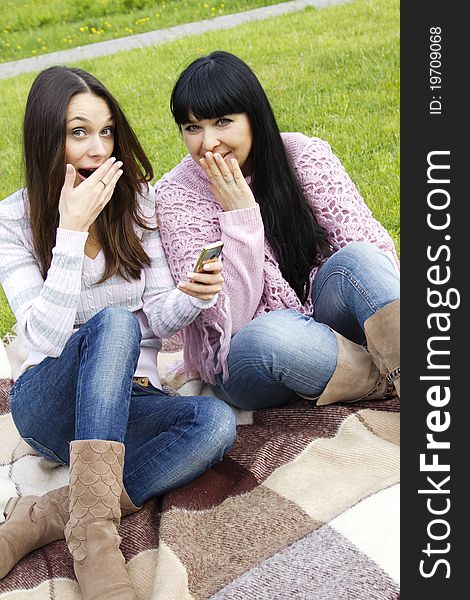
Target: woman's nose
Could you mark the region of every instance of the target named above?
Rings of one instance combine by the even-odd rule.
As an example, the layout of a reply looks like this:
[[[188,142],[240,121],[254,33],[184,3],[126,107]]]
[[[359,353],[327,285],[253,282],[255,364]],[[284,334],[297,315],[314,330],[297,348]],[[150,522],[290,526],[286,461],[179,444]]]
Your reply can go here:
[[[220,143],[218,137],[214,131],[210,129],[204,130],[203,139],[203,148],[204,152],[213,152],[217,147]]]
[[[104,142],[100,137],[97,136],[90,139],[90,144],[89,151],[88,153],[93,156],[102,156],[106,155],[106,150]]]

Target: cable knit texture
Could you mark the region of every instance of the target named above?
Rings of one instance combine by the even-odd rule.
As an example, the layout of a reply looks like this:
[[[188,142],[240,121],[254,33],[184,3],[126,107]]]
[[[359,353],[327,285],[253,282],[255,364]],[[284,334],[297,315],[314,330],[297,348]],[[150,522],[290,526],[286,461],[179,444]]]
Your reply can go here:
[[[196,370],[206,381],[213,383],[218,372],[227,377],[227,358],[231,337],[254,317],[273,310],[293,308],[304,314],[311,314],[314,308],[309,300],[303,306],[294,291],[283,277],[272,249],[265,239],[259,207],[223,212],[210,190],[208,181],[202,169],[188,155],[156,184],[157,212],[162,242],[174,279],[178,280],[191,269],[202,244],[220,239],[225,243],[223,253],[225,283],[216,305],[200,314],[183,332],[185,368],[188,374]],[[339,160],[333,153],[328,143],[318,138],[310,138],[300,133],[282,133],[282,138],[303,190],[320,224],[326,228],[332,249],[336,251],[352,242],[371,242],[389,254],[398,267],[398,259],[393,241],[383,226],[375,219]],[[311,270],[311,282],[315,278],[317,267]],[[220,346],[216,361],[215,353]]]
[[[157,370],[157,354],[162,345],[161,340],[175,333],[192,321],[201,310],[213,306],[217,297],[207,301],[188,296],[176,288],[168,267],[157,228],[149,231],[135,224],[135,231],[150,259],[150,265],[143,268],[139,279],[127,281],[117,273],[99,285],[98,281],[104,273],[106,264],[103,250],[93,259],[86,256],[83,250],[88,233],[58,229],[50,268],[45,279],[41,275],[34,251],[29,217],[27,190],[19,190],[0,203],[0,281],[30,353],[20,369],[20,374],[29,367],[38,364],[47,356],[58,357],[75,330],[104,308],[110,306],[122,307],[136,314],[142,330],[141,353],[136,371],[137,377],[149,377],[154,386],[161,387]],[[148,186],[138,198],[140,214],[151,228],[156,226],[154,189]]]

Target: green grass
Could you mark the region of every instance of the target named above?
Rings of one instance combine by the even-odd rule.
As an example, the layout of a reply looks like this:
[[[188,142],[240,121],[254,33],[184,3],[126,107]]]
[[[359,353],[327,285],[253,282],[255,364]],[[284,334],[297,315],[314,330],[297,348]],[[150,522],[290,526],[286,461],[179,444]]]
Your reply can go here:
[[[168,102],[172,85],[179,70],[203,51],[225,49],[239,55],[253,67],[271,100],[281,131],[299,131],[326,139],[341,160],[375,216],[388,229],[398,246],[399,238],[399,0],[357,0],[350,3],[318,11],[311,9],[265,21],[246,24],[235,29],[186,38],[167,44],[87,61],[80,64],[104,82],[120,101],[145,148],[159,177],[177,163],[186,152],[170,113]],[[3,167],[0,183],[0,199],[21,187],[20,131],[23,106],[34,75],[25,74],[18,77],[0,82],[4,101],[0,107],[0,160]],[[5,303],[0,300],[0,334],[12,326],[13,319]]]
[[[287,0],[228,0],[220,1],[174,0],[6,0],[0,0],[0,8],[2,16],[0,23],[0,62],[11,61],[98,42],[169,27],[179,24],[201,20],[268,5]]]

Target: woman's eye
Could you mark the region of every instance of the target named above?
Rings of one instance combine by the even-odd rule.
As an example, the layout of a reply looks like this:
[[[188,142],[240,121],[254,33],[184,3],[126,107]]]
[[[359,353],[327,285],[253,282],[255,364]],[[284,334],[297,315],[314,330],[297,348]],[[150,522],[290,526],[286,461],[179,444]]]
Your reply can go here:
[[[108,136],[109,137],[113,135],[114,134],[114,130],[113,127],[107,127],[102,130],[102,135]]]
[[[226,126],[231,123],[231,120],[226,118],[221,118],[223,119],[219,119],[217,122],[218,125],[223,127]]]
[[[78,128],[77,129],[73,129],[72,132],[71,132],[74,137],[82,137],[86,135],[86,133],[84,129]]]
[[[185,131],[189,132],[190,133],[195,133],[199,130],[199,126],[195,125],[189,125],[185,127],[184,126]]]

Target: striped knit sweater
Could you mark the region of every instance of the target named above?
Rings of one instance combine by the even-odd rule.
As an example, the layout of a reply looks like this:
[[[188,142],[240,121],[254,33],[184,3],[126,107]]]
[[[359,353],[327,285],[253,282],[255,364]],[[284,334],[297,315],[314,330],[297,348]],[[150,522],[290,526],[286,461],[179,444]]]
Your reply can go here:
[[[0,280],[11,308],[17,320],[17,326],[23,334],[30,352],[20,371],[37,364],[47,356],[58,357],[74,331],[105,307],[112,306],[124,307],[137,315],[142,331],[141,353],[135,375],[141,377],[147,376],[156,388],[160,386],[157,370],[157,354],[161,347],[161,339],[172,335],[192,322],[202,309],[212,307],[217,300],[204,301],[188,296],[176,288],[164,254],[158,230],[148,231],[136,225],[136,231],[151,261],[150,267],[143,268],[140,279],[128,282],[119,275],[114,275],[103,283],[97,284],[104,271],[105,263],[103,250],[93,260],[83,253],[88,233],[58,229],[55,246],[52,252],[52,262],[44,281],[34,254],[28,214],[27,191],[23,189],[16,192],[0,203]],[[154,190],[150,187],[139,199],[140,210],[147,223],[154,227],[156,223]]]

